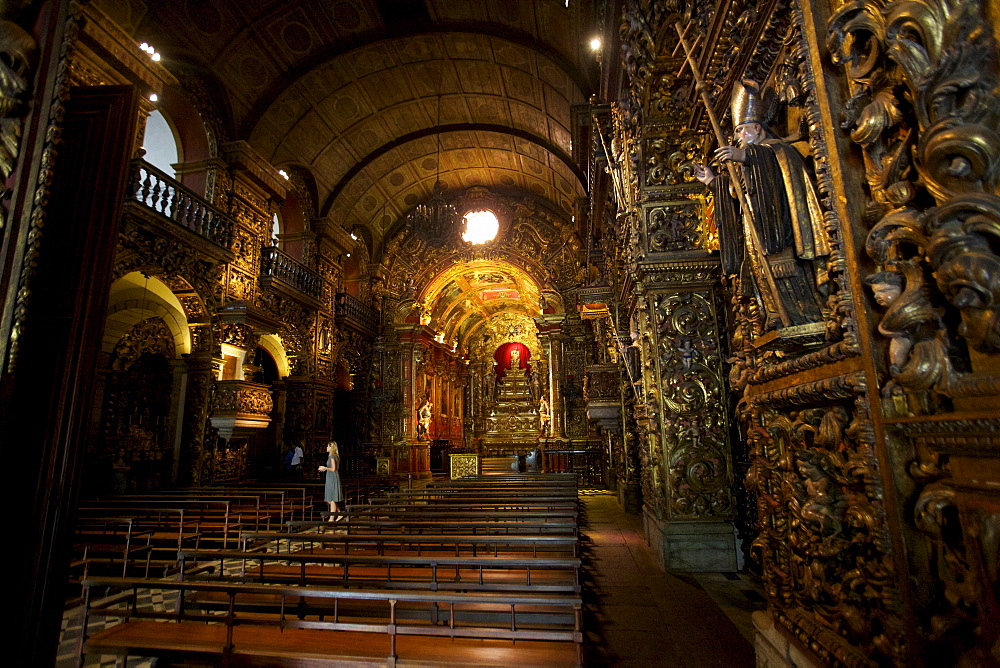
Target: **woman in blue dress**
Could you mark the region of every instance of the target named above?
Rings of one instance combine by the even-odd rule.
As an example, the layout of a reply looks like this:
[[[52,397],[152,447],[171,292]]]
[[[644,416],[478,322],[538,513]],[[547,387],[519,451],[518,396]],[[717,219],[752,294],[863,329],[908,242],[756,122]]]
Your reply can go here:
[[[324,496],[324,500],[330,504],[330,510],[331,514],[328,520],[333,521],[340,518],[334,514],[338,512],[338,505],[343,499],[341,484],[339,473],[340,460],[338,447],[336,441],[331,441],[328,445],[328,458],[325,465],[318,468],[320,472],[326,472]]]

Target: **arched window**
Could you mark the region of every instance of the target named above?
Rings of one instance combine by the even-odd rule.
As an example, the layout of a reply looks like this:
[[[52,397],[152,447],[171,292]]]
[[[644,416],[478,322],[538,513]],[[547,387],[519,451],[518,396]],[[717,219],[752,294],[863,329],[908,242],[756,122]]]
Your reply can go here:
[[[175,173],[173,165],[179,162],[178,143],[173,129],[163,114],[157,110],[153,110],[147,120],[143,142],[143,147],[146,151],[144,160],[172,177]]]

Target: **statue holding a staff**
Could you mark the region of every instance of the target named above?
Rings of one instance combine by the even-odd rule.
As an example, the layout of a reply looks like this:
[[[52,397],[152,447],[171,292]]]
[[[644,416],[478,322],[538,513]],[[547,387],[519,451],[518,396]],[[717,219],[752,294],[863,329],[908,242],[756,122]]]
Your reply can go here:
[[[815,189],[802,158],[794,147],[771,134],[765,123],[760,92],[754,82],[742,81],[735,86],[731,106],[737,146],[725,145],[715,150],[714,159],[736,168],[717,176],[708,166],[696,165],[695,177],[710,187],[715,197],[722,266],[726,274],[740,276],[742,294],[757,298],[765,315],[765,330],[821,322],[821,300],[828,282],[825,259],[829,254],[829,244],[822,226],[822,215]]]

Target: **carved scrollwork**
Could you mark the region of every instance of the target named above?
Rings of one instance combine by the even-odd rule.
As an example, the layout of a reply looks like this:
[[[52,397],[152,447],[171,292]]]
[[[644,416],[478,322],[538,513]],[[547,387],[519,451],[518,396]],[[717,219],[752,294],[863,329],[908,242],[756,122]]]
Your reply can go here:
[[[887,365],[900,394],[886,402],[889,415],[920,415],[947,409],[940,399],[960,397],[997,387],[992,363],[983,358],[1000,352],[1000,331],[992,304],[999,295],[1000,259],[995,252],[1000,226],[1000,137],[995,130],[1000,124],[996,45],[979,3],[962,0],[951,3],[924,0],[915,2],[858,2],[843,6],[829,21],[827,40],[835,63],[843,64],[854,88],[842,123],[864,154],[871,199],[869,213],[875,221],[866,245],[869,254],[884,270],[868,278],[879,304],[888,307],[878,330],[889,339]],[[956,334],[966,339],[980,358],[948,343]],[[948,304],[962,316],[958,325],[944,316]]]
[[[245,415],[263,417],[269,416],[273,406],[272,399],[269,388],[252,385],[239,381],[217,381],[212,403],[212,412],[214,416],[231,415]]]
[[[978,351],[984,353],[1000,353],[1000,257],[994,251],[1000,241],[1000,197],[984,193],[977,193],[956,197],[928,212],[926,226],[931,235],[927,252],[940,291],[961,312],[962,322],[957,331]]]
[[[29,92],[35,61],[36,44],[33,38],[14,21],[8,20],[7,9],[0,13],[0,57],[0,123],[0,230],[6,226],[6,200],[11,195],[6,186],[7,179],[13,172],[19,155],[26,98]]]
[[[643,153],[645,164],[645,186],[653,186],[678,185],[695,181],[694,164],[705,153],[705,136],[688,134],[687,136],[667,135],[648,138],[643,143]]]
[[[175,344],[174,339],[165,322],[159,317],[148,318],[137,324],[118,341],[112,353],[110,366],[113,370],[120,371],[126,370],[145,353],[159,354],[168,359],[175,359]]]
[[[880,483],[862,412],[852,413],[844,403],[786,413],[773,410],[752,410],[748,433],[755,457],[746,483],[755,489],[765,522],[754,545],[765,566],[765,588],[772,601],[780,602],[779,619],[795,610],[814,610],[812,623],[836,633],[810,633],[810,646],[819,654],[860,665],[875,657],[895,662],[905,655],[905,643],[895,610],[898,605],[898,593],[889,559]]]
[[[700,212],[696,205],[689,206],[659,206],[648,209],[647,236],[649,240],[649,250],[656,252],[695,249],[700,247],[702,234],[699,228],[701,219]]]

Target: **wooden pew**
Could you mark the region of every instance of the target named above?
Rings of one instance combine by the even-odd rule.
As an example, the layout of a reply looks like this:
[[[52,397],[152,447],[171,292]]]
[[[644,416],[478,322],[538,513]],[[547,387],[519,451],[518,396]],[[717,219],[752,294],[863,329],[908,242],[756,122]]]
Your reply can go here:
[[[148,572],[153,567],[168,569],[176,567],[176,554],[181,549],[189,547],[200,547],[201,535],[198,522],[190,517],[183,508],[169,507],[134,507],[115,504],[111,507],[87,504],[77,510],[77,526],[86,527],[89,523],[113,521],[129,526],[132,534],[141,533],[148,548],[144,549],[145,561],[143,568]],[[74,543],[74,550],[81,553],[95,538],[92,533],[86,532],[77,536]]]
[[[390,666],[400,661],[432,662],[445,652],[470,665],[496,665],[495,650],[477,651],[477,643],[467,644],[455,639],[516,641],[517,651],[500,659],[506,664],[516,657],[539,659],[539,651],[546,655],[545,665],[582,665],[582,601],[577,594],[501,594],[457,592],[418,592],[395,590],[358,590],[332,586],[316,587],[150,580],[106,577],[85,579],[86,601],[79,650],[81,665],[86,654],[134,655],[179,658],[214,658],[226,664],[267,660],[276,664],[302,662],[304,637],[295,630],[323,630],[332,633],[309,635],[308,652],[313,659],[358,659],[357,647],[377,648]],[[178,604],[173,611],[142,610],[134,605],[139,589],[177,592]],[[229,600],[224,615],[192,611],[185,598],[207,592],[222,594]],[[93,617],[119,617],[125,622],[90,635],[88,627]],[[123,588],[123,594],[92,601],[91,590],[99,587]],[[411,643],[399,641],[408,636],[451,638],[451,643]],[[388,647],[378,644],[377,638],[361,641],[344,634],[388,635]],[[298,647],[288,648],[287,640],[295,640]],[[175,622],[167,624],[144,621],[159,620]]]
[[[320,513],[321,517],[335,516],[344,518],[348,521],[365,519],[399,521],[403,522],[413,520],[470,520],[474,521],[539,522],[550,521],[557,523],[568,521],[576,522],[578,517],[578,509],[526,510],[521,510],[514,513],[502,508],[464,510],[460,508],[443,509],[412,505],[398,506],[366,506],[349,506],[347,510],[335,512],[324,511]]]
[[[108,516],[115,514],[125,517],[140,518],[149,521],[158,521],[156,513],[180,513],[181,521],[176,536],[178,550],[184,547],[185,529],[194,524],[198,527],[199,540],[220,541],[223,548],[229,546],[230,535],[237,535],[240,527],[236,516],[233,512],[234,501],[221,498],[148,498],[116,497],[116,498],[93,501],[82,501],[79,506],[81,513],[102,514]]]
[[[430,557],[410,555],[385,556],[371,555],[323,555],[319,554],[196,550],[184,550],[180,556],[182,567],[178,579],[190,579],[185,573],[212,573],[195,577],[207,581],[226,580],[226,562],[239,562],[241,571],[237,581],[252,581],[260,583],[291,583],[301,585],[328,584],[382,588],[418,588],[423,590],[580,592],[580,558]],[[196,562],[197,566],[190,569],[190,562]]]
[[[494,556],[499,554],[500,545],[515,551],[525,551],[530,548],[532,556],[537,556],[539,549],[549,552],[571,552],[575,558],[578,550],[578,537],[574,535],[557,535],[435,534],[368,534],[243,532],[240,538],[241,549],[247,552],[247,546],[260,547],[271,543],[284,544],[288,553],[294,544],[300,549],[317,544],[328,550],[335,546],[340,547],[345,555],[353,548],[357,550],[373,550],[382,556],[387,545],[419,554],[424,550],[434,549],[439,550],[449,546],[454,548],[455,556],[460,556],[460,547],[469,546],[474,557],[481,546],[493,546]]]
[[[578,530],[577,522],[571,518],[558,518],[539,521],[528,521],[515,518],[465,519],[444,519],[432,520],[424,519],[388,520],[357,517],[334,525],[334,528],[343,530],[349,533],[363,533],[367,532],[384,533],[421,533],[430,529],[443,533],[454,532],[478,534],[485,533],[508,534],[512,533],[533,534],[543,534],[550,533],[576,535]],[[294,521],[284,523],[288,532],[329,528],[332,524],[328,521]]]

